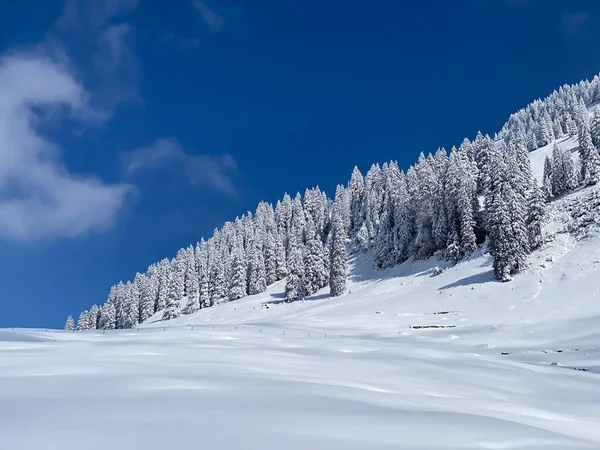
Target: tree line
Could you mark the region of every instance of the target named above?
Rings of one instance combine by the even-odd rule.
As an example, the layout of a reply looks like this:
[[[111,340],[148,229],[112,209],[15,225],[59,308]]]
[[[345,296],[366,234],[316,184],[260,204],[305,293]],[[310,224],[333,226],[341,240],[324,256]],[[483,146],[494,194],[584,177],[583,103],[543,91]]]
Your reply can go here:
[[[600,100],[600,80],[597,76],[591,81],[562,87],[544,100],[537,100],[512,116],[495,138],[478,133],[474,140],[466,139],[448,152],[442,148],[429,155],[420,154],[417,162],[403,172],[395,161],[374,165],[364,174],[355,167],[347,184],[338,186],[333,201],[317,186],[293,197],[286,194],[274,205],[262,201],[254,213],[249,212],[215,230],[211,238],[179,250],[173,259],[164,259],[126,283],[121,282],[111,288],[106,302],[81,313],[76,325],[70,315],[64,328],[93,329],[132,328],[159,312],[162,319],[170,319],[221,303],[264,292],[270,284],[285,279],[285,301],[301,300],[328,286],[332,297],[346,292],[347,253],[371,252],[376,268],[388,268],[411,259],[441,258],[456,262],[469,257],[484,241],[493,259],[494,273],[499,280],[506,280],[525,267],[527,255],[543,243],[542,232],[546,202],[578,187],[596,184],[600,179],[600,113],[596,111],[590,119],[587,108]],[[554,142],[554,152],[545,162],[543,180],[534,180],[528,152]],[[580,163],[577,168],[569,151],[561,149],[555,141],[564,137],[577,137]]]

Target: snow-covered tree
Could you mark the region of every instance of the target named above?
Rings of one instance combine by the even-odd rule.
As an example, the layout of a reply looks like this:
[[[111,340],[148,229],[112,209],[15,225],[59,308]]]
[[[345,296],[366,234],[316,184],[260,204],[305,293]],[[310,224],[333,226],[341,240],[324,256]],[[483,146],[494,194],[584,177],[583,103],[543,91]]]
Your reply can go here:
[[[70,315],[69,315],[66,321],[64,329],[67,331],[73,331],[75,327],[75,325],[73,317]]]
[[[305,275],[305,271],[303,255],[302,243],[297,242],[297,238],[295,233],[291,233],[289,241],[288,274],[287,277],[285,291],[285,298],[287,302],[290,302],[304,299],[306,295]]]
[[[85,310],[85,311],[81,312],[78,319],[77,324],[77,330],[80,331],[84,331],[89,329],[90,328],[89,323],[89,311]]]
[[[179,286],[179,282],[175,276],[169,280],[169,292],[166,305],[163,313],[162,320],[168,320],[180,317],[181,312],[180,301],[180,292],[181,286]]]
[[[238,239],[234,244],[231,256],[230,276],[228,293],[228,297],[230,301],[239,299],[247,295],[247,266],[244,254],[243,253],[242,244]]]
[[[331,230],[330,256],[329,261],[330,271],[329,276],[330,294],[333,296],[340,296],[345,292],[346,288],[347,271],[346,238],[346,233],[343,216],[339,204],[335,204],[333,208]]]
[[[364,218],[363,215],[364,214],[363,201],[365,186],[364,178],[359,169],[355,166],[352,173],[349,184],[350,207],[351,225],[351,230],[356,232],[362,227]]]
[[[596,108],[592,117],[590,125],[590,132],[593,144],[596,148],[600,148],[600,109]]]
[[[113,302],[109,300],[102,307],[100,313],[100,317],[98,323],[98,329],[106,330],[109,329],[116,329],[116,310]]]
[[[186,273],[187,284],[186,289],[186,293],[187,301],[185,306],[182,312],[185,314],[192,314],[196,312],[200,309],[200,294],[199,277],[193,261],[189,261]]]
[[[600,156],[592,141],[589,124],[588,126],[587,121],[583,123],[579,137],[579,150],[581,166],[581,178],[584,184],[588,186],[597,184],[600,179]]]
[[[312,295],[327,284],[328,276],[323,246],[315,228],[312,218],[307,217],[306,231],[307,241],[304,254],[305,280],[306,295]]]
[[[255,295],[266,291],[267,283],[266,268],[263,250],[264,235],[261,229],[257,228],[251,247],[249,255],[248,268],[248,295]]]
[[[545,217],[545,196],[543,191],[539,188],[534,179],[533,186],[529,194],[527,208],[527,226],[530,250],[534,250],[540,247],[543,242],[543,238],[542,234],[543,230],[543,225]]]
[[[529,239],[526,224],[526,203],[523,193],[518,192],[518,183],[515,179],[517,164],[515,153],[510,148],[503,151],[497,150],[493,152],[492,161],[495,169],[491,175],[489,190],[486,196],[487,223],[489,243],[488,247],[493,259],[494,272],[497,278],[505,281],[509,280],[510,276],[523,268],[529,248]]]

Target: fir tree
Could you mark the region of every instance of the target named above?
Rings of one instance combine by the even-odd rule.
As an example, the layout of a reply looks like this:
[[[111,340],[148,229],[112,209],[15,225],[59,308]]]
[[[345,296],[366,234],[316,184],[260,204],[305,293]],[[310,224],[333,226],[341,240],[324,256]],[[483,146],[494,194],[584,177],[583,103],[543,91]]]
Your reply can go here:
[[[73,331],[75,327],[73,316],[69,315],[66,321],[65,325],[64,330],[69,331]]]
[[[331,238],[329,263],[330,269],[329,278],[330,292],[331,296],[340,296],[345,292],[346,288],[347,269],[346,254],[346,231],[344,227],[343,217],[338,204],[334,204],[332,219]]]
[[[77,330],[80,331],[84,331],[89,329],[89,313],[86,309],[85,311],[81,312],[78,319],[77,324]]]
[[[192,314],[196,312],[200,309],[200,289],[199,282],[198,273],[195,268],[195,264],[190,260],[186,273],[186,279],[188,280],[187,289],[187,301],[183,311],[184,314]]]
[[[174,275],[169,281],[169,292],[166,305],[163,313],[162,320],[169,320],[174,319],[179,317],[181,313],[180,302],[180,287],[176,277]]]
[[[290,302],[304,299],[306,295],[305,276],[305,272],[302,248],[302,244],[297,242],[297,237],[293,232],[290,237],[289,244],[288,271],[285,290],[285,298],[287,302]]]
[[[264,292],[267,286],[267,282],[266,269],[262,246],[263,238],[261,231],[257,230],[252,246],[249,257],[248,270],[249,274],[248,281],[248,291],[249,295],[255,295]]]
[[[305,286],[307,295],[312,295],[327,284],[328,278],[328,274],[326,270],[326,266],[323,247],[311,218],[307,218],[307,243],[305,249],[304,261],[305,271]]]
[[[228,292],[228,297],[230,301],[239,299],[247,295],[246,286],[247,288],[247,266],[241,245],[243,243],[236,241],[233,248],[231,258],[230,275],[231,273]]]
[[[543,238],[542,234],[545,215],[545,200],[543,191],[536,186],[535,179],[533,182],[534,187],[530,192],[527,208],[527,226],[530,250],[538,249],[543,244]]]
[[[365,185],[364,178],[359,169],[355,166],[353,170],[349,184],[350,205],[351,227],[351,231],[357,232],[362,227],[364,219],[363,214],[364,211],[363,206]]]
[[[592,117],[590,125],[590,131],[593,145],[598,149],[600,146],[600,108],[596,108]]]
[[[112,329],[116,329],[116,310],[114,305],[112,301],[107,301],[102,307],[100,313],[99,323],[98,324],[98,328],[103,330]]]

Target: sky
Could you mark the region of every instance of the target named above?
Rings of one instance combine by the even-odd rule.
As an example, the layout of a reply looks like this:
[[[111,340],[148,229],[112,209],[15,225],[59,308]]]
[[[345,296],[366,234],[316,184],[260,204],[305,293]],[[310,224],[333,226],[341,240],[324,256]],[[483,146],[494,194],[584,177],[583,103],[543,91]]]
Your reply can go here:
[[[0,327],[62,327],[67,316],[105,301],[111,285],[130,279],[163,257],[173,257],[178,249],[210,236],[214,227],[254,209],[261,199],[274,203],[286,192],[291,194],[318,185],[332,195],[337,184],[346,183],[355,164],[365,173],[372,163],[396,160],[403,169],[415,162],[419,153],[460,144],[463,138],[498,131],[511,114],[536,98],[546,96],[561,85],[592,77],[600,71],[595,30],[600,19],[600,4],[593,0],[425,0],[417,2],[379,1],[181,0],[165,1],[114,0],[23,0],[0,3],[0,298]]]

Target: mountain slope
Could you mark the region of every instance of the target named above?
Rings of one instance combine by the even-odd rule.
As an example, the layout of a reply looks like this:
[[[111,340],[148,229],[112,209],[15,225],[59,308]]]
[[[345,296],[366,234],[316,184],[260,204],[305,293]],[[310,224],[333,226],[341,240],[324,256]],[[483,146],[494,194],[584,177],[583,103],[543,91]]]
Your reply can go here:
[[[30,330],[0,330],[0,404],[9,406],[0,410],[0,447],[24,449],[61,448],[69,441],[84,442],[87,449],[124,448],[154,449],[211,447],[225,449],[499,449],[595,449],[600,447],[600,327],[600,237],[594,233],[598,224],[583,223],[591,233],[570,233],[575,222],[567,207],[598,193],[596,188],[581,190],[552,203],[546,228],[550,241],[529,257],[529,267],[507,284],[493,281],[490,258],[481,251],[453,267],[435,260],[408,262],[387,271],[373,271],[371,255],[359,253],[350,263],[349,293],[332,299],[325,289],[303,302],[283,303],[284,282],[275,283],[266,292],[168,321],[153,316],[137,330],[69,332]],[[531,154],[534,172],[543,158],[544,147]]]

